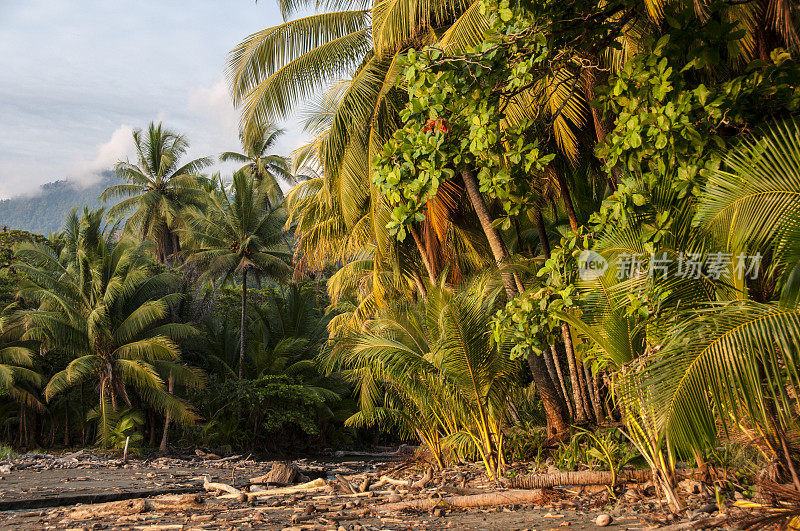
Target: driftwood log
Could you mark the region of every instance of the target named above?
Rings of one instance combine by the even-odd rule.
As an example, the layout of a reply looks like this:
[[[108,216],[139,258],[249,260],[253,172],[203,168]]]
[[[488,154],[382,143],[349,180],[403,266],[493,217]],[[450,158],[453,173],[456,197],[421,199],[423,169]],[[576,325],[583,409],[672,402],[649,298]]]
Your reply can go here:
[[[643,483],[652,479],[652,471],[648,470],[625,470],[614,473],[610,471],[590,471],[562,472],[550,474],[521,476],[508,479],[507,483],[510,488],[537,489],[571,485],[583,486],[588,485],[612,485],[624,483]]]
[[[407,489],[411,487],[412,481],[410,480],[400,480],[392,478],[386,475],[382,475],[379,480],[375,483],[369,486],[369,490],[379,490],[383,486],[387,484],[394,485],[398,487],[403,487]]]
[[[402,502],[384,504],[373,508],[377,512],[399,511],[408,509],[423,510],[431,509],[438,506],[467,508],[476,507],[486,507],[503,505],[532,504],[540,503],[546,499],[544,493],[540,488],[531,490],[512,490],[481,494],[440,498],[419,499]]]
[[[430,482],[433,476],[433,472],[431,468],[427,468],[422,478],[416,481],[411,484],[411,488],[422,489]]]
[[[181,495],[164,496],[150,499],[141,498],[81,506],[69,510],[65,513],[65,517],[76,520],[80,520],[113,516],[121,516],[138,514],[150,511],[173,512],[202,508],[202,498],[196,494]]]
[[[324,479],[319,478],[312,481],[305,483],[288,487],[253,491],[252,489],[250,493],[246,494],[247,499],[251,500],[268,497],[275,495],[291,494],[306,491],[310,491],[326,487],[327,483]]]
[[[225,492],[229,494],[225,497],[231,497],[243,501],[247,501],[247,494],[232,486],[224,483],[214,482],[210,482],[208,476],[205,476],[203,487],[208,492]]]

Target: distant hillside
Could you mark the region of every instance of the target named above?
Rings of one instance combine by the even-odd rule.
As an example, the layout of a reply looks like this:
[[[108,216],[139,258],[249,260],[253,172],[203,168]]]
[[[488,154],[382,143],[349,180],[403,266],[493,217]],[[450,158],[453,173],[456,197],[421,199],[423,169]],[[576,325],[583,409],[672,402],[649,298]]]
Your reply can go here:
[[[96,184],[85,187],[78,186],[69,181],[63,180],[43,184],[40,193],[34,196],[14,198],[0,201],[0,227],[7,226],[13,229],[18,229],[45,235],[60,230],[67,214],[71,208],[86,205],[95,208],[99,205],[98,197],[103,190],[111,185],[119,183],[113,172],[104,172],[100,181]]]

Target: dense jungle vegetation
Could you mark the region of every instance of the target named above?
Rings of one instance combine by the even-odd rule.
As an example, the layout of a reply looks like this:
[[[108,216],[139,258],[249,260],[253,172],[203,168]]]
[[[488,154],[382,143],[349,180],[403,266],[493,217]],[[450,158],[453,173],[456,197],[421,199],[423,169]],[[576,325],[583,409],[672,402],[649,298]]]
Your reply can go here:
[[[184,160],[188,140],[158,123],[133,133],[138,157],[115,168],[122,183],[102,193],[107,209],[73,211],[59,235],[18,243],[4,273],[7,305],[3,313],[0,376],[3,438],[15,447],[97,444],[118,448],[130,435],[140,447],[199,444],[268,451],[367,444],[385,436],[421,443],[438,466],[460,459],[481,461],[490,477],[501,477],[506,461],[554,456],[559,463],[615,470],[629,462],[650,468],[671,506],[682,504],[674,494],[676,463],[735,465],[743,475],[768,477],[800,486],[800,357],[800,78],[796,4],[782,1],[466,1],[314,3],[280,0],[285,22],[247,37],[231,52],[227,71],[235,104],[241,109],[241,150],[220,156],[243,165],[233,176],[203,175],[212,159]],[[272,125],[300,108],[313,141],[286,158],[271,151],[279,131]]]

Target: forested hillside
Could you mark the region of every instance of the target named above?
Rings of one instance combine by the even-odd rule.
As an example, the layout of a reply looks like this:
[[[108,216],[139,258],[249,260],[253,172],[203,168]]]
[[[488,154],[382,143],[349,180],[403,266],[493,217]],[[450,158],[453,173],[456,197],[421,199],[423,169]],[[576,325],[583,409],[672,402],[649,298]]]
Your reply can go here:
[[[4,225],[14,229],[19,229],[41,234],[47,234],[61,229],[65,218],[70,209],[77,206],[88,205],[95,208],[98,204],[98,196],[107,187],[118,183],[113,173],[109,171],[103,173],[101,180],[94,184],[85,187],[68,180],[59,180],[42,185],[40,193],[34,196],[18,197],[0,201],[0,226]]]

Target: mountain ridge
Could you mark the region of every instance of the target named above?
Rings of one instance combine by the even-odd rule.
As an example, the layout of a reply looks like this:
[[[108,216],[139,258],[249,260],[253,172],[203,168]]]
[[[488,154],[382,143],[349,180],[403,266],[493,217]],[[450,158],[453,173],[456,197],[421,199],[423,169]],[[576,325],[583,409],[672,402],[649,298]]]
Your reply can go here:
[[[106,187],[121,183],[113,171],[104,171],[98,182],[87,186],[65,179],[48,182],[41,185],[37,195],[14,197],[0,201],[0,227],[7,227],[11,229],[23,230],[38,234],[47,234],[61,230],[65,219],[71,208],[87,206],[94,208],[101,206],[99,196]]]

